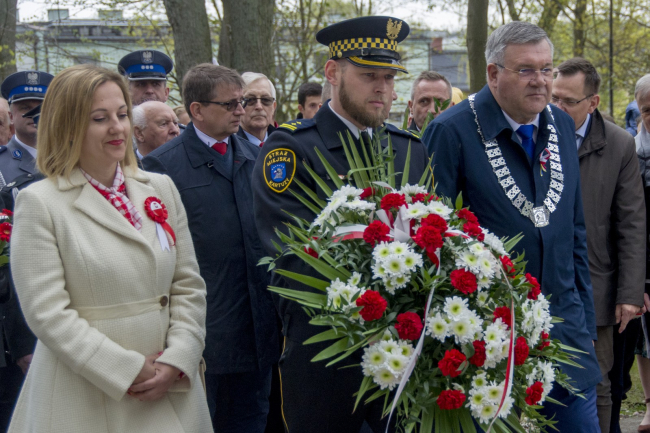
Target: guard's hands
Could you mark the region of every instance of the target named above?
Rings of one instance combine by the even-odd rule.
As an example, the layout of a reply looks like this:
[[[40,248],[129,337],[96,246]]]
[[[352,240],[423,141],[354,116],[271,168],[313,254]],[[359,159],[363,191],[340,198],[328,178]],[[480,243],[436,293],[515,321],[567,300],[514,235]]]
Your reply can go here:
[[[620,322],[619,333],[622,333],[625,329],[627,325],[630,320],[636,317],[637,313],[641,311],[641,307],[635,305],[629,304],[617,304],[615,312],[616,321],[617,325]]]
[[[639,315],[645,314],[648,311],[650,311],[650,296],[646,293],[644,293],[644,304],[641,310]]]
[[[156,354],[150,355],[145,358],[145,363],[142,368],[140,372],[134,381],[132,386],[150,379],[154,377],[156,373],[155,372],[155,368],[154,363],[156,359],[160,356],[162,352]]]
[[[162,397],[176,380],[178,380],[181,371],[177,368],[167,364],[157,362],[154,363],[155,371],[155,375],[153,378],[132,386],[129,390],[128,394],[142,401],[151,401],[156,400]]]
[[[26,375],[31,364],[33,356],[33,354],[29,354],[17,360],[16,363],[21,369],[24,375]]]

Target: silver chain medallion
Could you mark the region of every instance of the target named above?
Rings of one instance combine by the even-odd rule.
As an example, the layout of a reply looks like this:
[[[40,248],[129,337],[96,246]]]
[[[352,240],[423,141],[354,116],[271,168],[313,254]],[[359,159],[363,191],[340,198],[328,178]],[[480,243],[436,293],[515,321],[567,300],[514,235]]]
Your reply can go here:
[[[563,189],[563,179],[562,166],[559,153],[558,138],[557,132],[553,123],[548,123],[549,137],[547,148],[549,155],[551,170],[551,182],[543,206],[535,207],[520,190],[511,174],[506,162],[502,154],[498,143],[495,139],[487,141],[483,134],[474,104],[476,94],[472,94],[468,98],[478,128],[477,130],[485,147],[486,155],[498,182],[513,205],[525,217],[530,219],[536,227],[546,227],[550,222],[550,214],[555,211],[556,207],[560,200]],[[554,122],[553,114],[549,106],[547,106],[552,122]]]

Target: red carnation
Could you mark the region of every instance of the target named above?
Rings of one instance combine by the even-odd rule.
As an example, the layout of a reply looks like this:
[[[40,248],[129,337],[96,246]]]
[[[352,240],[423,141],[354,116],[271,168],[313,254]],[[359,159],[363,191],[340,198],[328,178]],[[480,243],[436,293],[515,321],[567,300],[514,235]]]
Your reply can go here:
[[[476,216],[471,212],[467,209],[460,209],[456,214],[460,219],[464,219],[468,222],[475,224],[478,224],[478,220]]]
[[[468,222],[463,225],[463,231],[469,235],[473,237],[478,238],[483,234],[482,230],[478,224]]]
[[[514,265],[512,261],[506,256],[501,256],[500,259],[503,267],[507,275],[512,276],[516,274],[516,270]]]
[[[437,403],[440,408],[444,410],[451,410],[460,408],[466,400],[466,396],[461,391],[457,390],[443,390],[438,397]]]
[[[356,299],[356,306],[363,307],[359,312],[362,318],[366,321],[376,320],[381,318],[387,306],[387,302],[377,291],[367,290],[360,297]]]
[[[9,222],[5,222],[0,224],[0,240],[7,242],[11,241],[10,240],[12,230],[12,226]]]
[[[406,205],[406,200],[404,194],[393,193],[389,193],[384,196],[381,200],[380,206],[384,211],[389,212],[392,210],[398,210],[402,206]]]
[[[481,368],[484,364],[486,359],[486,351],[485,347],[486,343],[483,341],[476,340],[472,343],[475,351],[473,356],[469,358],[469,362],[474,365]]]
[[[421,227],[431,227],[435,228],[443,234],[447,231],[448,227],[447,222],[440,215],[432,214],[421,220]]]
[[[438,362],[438,366],[440,369],[443,375],[452,377],[453,378],[459,376],[461,373],[458,368],[466,361],[466,356],[461,352],[456,349],[446,350],[444,357]]]
[[[368,187],[364,189],[360,196],[360,199],[364,199],[375,195],[375,189],[371,187]]]
[[[538,345],[538,350],[542,350],[547,347],[550,346],[550,342],[549,339],[550,337],[548,333],[543,331],[541,334],[541,338],[542,342]]]
[[[9,217],[13,217],[13,212],[7,209],[2,209],[1,213],[4,214]]]
[[[500,306],[502,307],[497,307],[494,312],[494,323],[497,319],[501,318],[504,324],[506,324],[510,329],[511,321],[511,313],[510,309],[506,306]]]
[[[532,286],[527,296],[527,298],[532,300],[536,300],[539,294],[541,294],[541,290],[540,285],[535,277],[533,277],[530,273],[526,273],[526,276],[525,274],[527,280]]]
[[[304,252],[315,258],[318,258],[318,253],[314,250],[308,245],[304,247]],[[313,237],[312,239],[318,239],[317,237]]]
[[[470,294],[477,290],[477,279],[475,275],[471,272],[467,271],[463,269],[458,269],[451,272],[450,277],[452,286],[461,292],[465,294]]]
[[[437,228],[430,226],[423,226],[418,229],[416,234],[413,238],[416,244],[423,249],[431,248],[434,251],[443,246],[443,239],[441,233]]]
[[[414,203],[421,202],[426,204],[433,199],[433,195],[429,194],[422,193],[418,193],[412,196],[412,202]]]
[[[423,327],[422,321],[418,314],[411,312],[404,312],[406,313],[399,314],[396,319],[398,323],[395,326],[400,339],[407,340],[415,340],[420,337]]]
[[[529,354],[529,347],[526,341],[525,337],[521,336],[517,338],[515,346],[515,365],[518,366],[524,364]]]
[[[374,247],[377,242],[390,241],[390,239],[388,235],[391,229],[385,224],[380,221],[376,220],[371,223],[366,228],[363,233],[363,237],[364,241]]]
[[[540,381],[536,381],[534,384],[526,389],[526,393],[527,397],[525,399],[526,403],[530,405],[536,405],[541,399],[544,391],[542,383]]]

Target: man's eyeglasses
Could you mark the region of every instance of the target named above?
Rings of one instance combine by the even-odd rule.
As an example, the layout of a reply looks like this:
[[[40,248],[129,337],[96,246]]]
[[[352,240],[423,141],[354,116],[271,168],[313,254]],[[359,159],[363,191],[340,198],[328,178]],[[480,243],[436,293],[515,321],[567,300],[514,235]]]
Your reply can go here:
[[[247,105],[248,101],[245,99],[239,100],[233,99],[233,100],[225,102],[209,101],[197,101],[197,102],[205,104],[212,104],[219,105],[225,107],[227,111],[232,111],[236,110],[238,105],[241,104],[244,109]]]
[[[593,94],[591,94],[581,99],[576,101],[570,100],[566,100],[552,96],[551,95],[551,99],[552,103],[557,105],[559,103],[566,107],[572,107],[576,106],[581,102],[593,96]]]
[[[243,106],[250,105],[252,106],[256,104],[258,100],[262,103],[263,106],[271,106],[275,100],[274,98],[262,97],[249,97],[244,99],[245,103],[247,104]]]
[[[494,63],[499,67],[507,70],[511,72],[519,74],[519,79],[525,81],[530,81],[536,78],[538,71],[546,81],[553,79],[553,70],[550,68],[543,68],[539,70],[530,68],[526,68],[517,70],[510,69],[502,65]]]

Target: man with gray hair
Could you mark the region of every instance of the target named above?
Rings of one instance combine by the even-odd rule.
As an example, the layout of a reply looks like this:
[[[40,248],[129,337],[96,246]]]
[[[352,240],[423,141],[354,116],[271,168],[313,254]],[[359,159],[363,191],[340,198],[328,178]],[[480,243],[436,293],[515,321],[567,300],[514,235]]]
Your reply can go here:
[[[237,135],[246,140],[260,147],[264,144],[269,134],[276,129],[273,121],[275,110],[277,106],[276,97],[276,91],[273,84],[266,75],[260,73],[250,72],[246,72],[241,75],[245,85],[244,90],[245,112],[242,116],[239,130]]]
[[[422,128],[428,114],[431,113],[436,116],[455,104],[451,102],[452,92],[452,85],[446,77],[435,71],[423,71],[415,80],[412,86],[411,93],[411,98],[408,102],[411,121],[409,125],[410,130],[419,132]],[[441,110],[441,105],[449,99],[449,105]]]
[[[133,135],[137,146],[136,155],[140,161],[151,152],[180,134],[178,123],[178,119],[172,108],[162,102],[154,101],[147,101],[137,106],[133,107]]]
[[[176,185],[187,213],[187,223],[191,233],[201,275],[205,281],[207,290],[207,310],[204,358],[207,366],[206,375],[207,400],[215,432],[264,433],[269,407],[272,367],[279,359],[278,317],[269,291],[267,269],[256,265],[263,256],[262,243],[255,224],[251,179],[259,148],[236,135],[244,112],[243,81],[237,72],[226,67],[205,63],[192,67],[184,77],[182,87],[185,107],[192,121],[181,135],[153,151],[142,160],[145,169],[169,175]]]
[[[576,149],[575,126],[571,117],[555,106],[550,105],[553,75],[553,46],[545,32],[534,24],[516,21],[496,29],[489,37],[486,45],[487,85],[480,91],[436,118],[426,130],[423,139],[433,157],[432,162],[438,193],[453,198],[460,193],[483,227],[500,237],[524,234],[511,254],[525,254],[526,270],[540,281],[543,296],[549,298],[551,315],[564,319],[550,330],[550,337],[581,351],[575,361],[580,367],[562,364],[561,371],[570,377],[570,384],[586,398],[580,398],[556,383],[548,396],[563,404],[545,403],[539,413],[558,422],[555,427],[561,432],[592,433],[600,431],[597,414],[595,385],[602,381],[593,343],[597,338],[593,297],[588,264],[585,223],[580,186],[580,171]],[[529,341],[532,353],[549,349]]]

